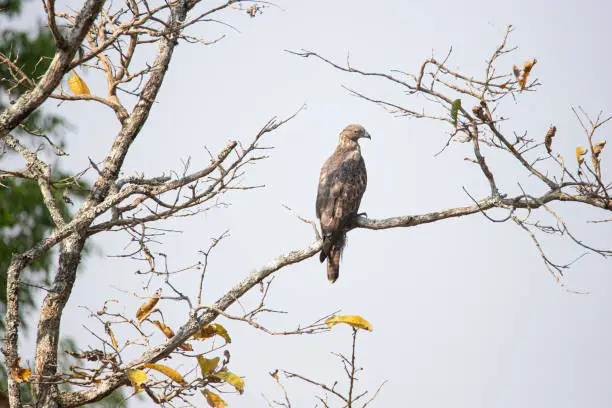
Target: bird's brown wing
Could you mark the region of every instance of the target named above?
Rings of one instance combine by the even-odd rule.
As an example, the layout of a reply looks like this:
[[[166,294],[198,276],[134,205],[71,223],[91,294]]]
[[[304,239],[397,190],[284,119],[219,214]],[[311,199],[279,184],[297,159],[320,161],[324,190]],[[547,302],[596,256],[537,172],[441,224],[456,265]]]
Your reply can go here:
[[[335,209],[342,190],[342,182],[338,176],[341,163],[337,150],[324,164],[321,170],[319,181],[316,205],[316,214],[320,221],[323,235],[328,236],[338,229],[340,220],[335,217]]]
[[[367,176],[363,160],[359,156],[359,160],[344,160],[338,169],[337,176],[331,184],[329,191],[334,200],[329,206],[331,215],[327,224],[324,210],[321,219],[321,225],[325,235],[329,237],[328,247],[324,247],[319,257],[322,263],[327,257],[327,270],[328,280],[333,283],[338,279],[341,255],[346,241],[345,227],[352,221],[358,212],[359,206],[367,184]],[[326,224],[327,229],[323,227]]]
[[[357,213],[367,182],[367,176],[364,162],[358,151],[341,151],[337,150],[325,163],[322,167],[319,182],[316,206],[316,212],[319,219],[324,237],[331,240],[330,244],[339,239],[345,227]],[[321,252],[320,259],[322,263],[329,254],[329,247]],[[337,251],[339,258],[340,246]]]
[[[334,218],[339,220],[339,227],[344,228],[354,217],[358,212],[361,200],[366,188],[367,182],[367,175],[364,162],[359,154],[358,158],[352,158],[343,161],[339,171],[336,184],[338,192],[338,196],[334,204]]]

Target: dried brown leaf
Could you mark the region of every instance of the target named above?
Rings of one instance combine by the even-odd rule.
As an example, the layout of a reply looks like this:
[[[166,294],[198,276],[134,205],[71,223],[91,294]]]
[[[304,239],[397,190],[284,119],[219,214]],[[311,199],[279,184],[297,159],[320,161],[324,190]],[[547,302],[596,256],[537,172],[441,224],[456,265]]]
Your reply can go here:
[[[167,338],[173,338],[175,334],[172,329],[167,326],[163,323],[157,320],[154,320],[150,322],[153,324],[161,330]]]

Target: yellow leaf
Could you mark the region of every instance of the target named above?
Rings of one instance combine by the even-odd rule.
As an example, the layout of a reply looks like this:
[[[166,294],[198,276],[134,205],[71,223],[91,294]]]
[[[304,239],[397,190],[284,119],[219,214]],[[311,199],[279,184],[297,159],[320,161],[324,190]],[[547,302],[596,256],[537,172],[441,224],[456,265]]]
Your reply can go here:
[[[19,364],[21,360],[20,358],[17,358],[12,365],[10,369],[10,374],[12,379],[18,383],[27,382],[32,374],[31,370],[28,368],[22,368]]]
[[[583,164],[584,160],[584,159],[581,157],[587,153],[587,150],[581,147],[582,146],[577,146],[576,149],[576,159],[578,163],[579,166]]]
[[[141,305],[136,313],[136,317],[139,322],[146,318],[152,311],[155,306],[158,302],[161,294],[161,289],[159,289],[154,295]]]
[[[167,338],[171,338],[174,337],[174,333],[172,329],[167,326],[163,323],[157,320],[151,321],[151,323],[152,323],[162,331]]]
[[[346,315],[342,316],[334,316],[330,318],[325,321],[326,325],[330,328],[334,325],[341,323],[348,324],[353,327],[359,329],[363,329],[371,331],[373,330],[372,325],[366,320],[359,316],[351,315]]]
[[[244,391],[245,384],[243,379],[237,375],[233,373],[229,372],[220,372],[212,376],[231,385],[232,385],[241,395]]]
[[[205,389],[201,391],[204,396],[206,399],[210,407],[215,408],[224,408],[228,405],[227,404],[224,400],[222,400],[218,394],[212,392],[207,389]]]
[[[112,331],[109,323],[106,323],[105,326],[105,330],[108,335],[109,335],[112,344],[115,349],[118,349],[119,347],[113,332]]]
[[[212,359],[208,359],[204,357],[201,355],[197,355],[196,357],[201,370],[202,376],[202,378],[205,378],[214,371],[217,366],[220,359],[219,357],[216,357]]]
[[[74,70],[72,70],[72,76],[67,79],[68,86],[75,95],[90,95],[90,90],[86,84]]]
[[[146,382],[148,378],[146,373],[139,369],[126,369],[126,374],[131,384],[134,388],[136,393],[142,391],[142,385]]]
[[[204,340],[212,337],[218,335],[224,338],[227,343],[231,343],[231,339],[228,333],[224,327],[221,324],[213,323],[202,328],[196,333],[192,337],[199,340]]]
[[[142,366],[143,367],[152,369],[157,371],[165,375],[169,378],[178,383],[184,384],[185,381],[182,375],[175,370],[167,366],[160,364],[147,363]]]

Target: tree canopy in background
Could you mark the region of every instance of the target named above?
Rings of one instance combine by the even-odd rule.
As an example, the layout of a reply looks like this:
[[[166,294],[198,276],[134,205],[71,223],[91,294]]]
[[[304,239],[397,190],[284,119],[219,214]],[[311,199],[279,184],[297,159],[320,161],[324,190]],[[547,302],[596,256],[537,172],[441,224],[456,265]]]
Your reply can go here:
[[[6,302],[6,272],[10,263],[12,254],[20,252],[38,242],[54,228],[53,221],[42,203],[42,198],[37,183],[30,180],[20,180],[3,177],[0,181],[0,260],[0,280],[2,284],[0,291],[0,303],[4,309]],[[37,78],[45,72],[55,51],[54,37],[46,30],[41,28],[37,33],[32,33],[15,30],[1,30],[0,35],[0,53],[15,59],[26,73],[33,78]],[[36,138],[24,129],[25,127],[32,132],[55,132],[64,121],[56,115],[44,115],[40,109],[29,116],[16,131],[25,137]],[[21,85],[17,86],[9,81],[11,67],[6,64],[0,64],[0,88],[4,91],[0,96],[0,111],[4,109],[25,91],[25,86]],[[51,255],[48,251],[29,267],[29,272],[42,277],[44,281],[47,276],[52,264]],[[22,0],[9,0],[0,4],[4,19],[12,18],[17,19],[22,8]],[[33,306],[32,287],[23,284],[21,289],[24,314]],[[68,214],[67,204],[62,200],[58,200],[62,212]],[[4,329],[4,317],[0,319],[1,328]]]
[[[0,180],[0,311],[0,334],[4,336],[5,323],[4,319],[7,297],[6,289],[7,273],[13,254],[18,254],[38,243],[56,227],[49,212],[44,205],[39,185],[34,180],[3,177]],[[45,73],[55,52],[55,42],[52,34],[46,28],[41,28],[35,33],[16,30],[1,30],[0,35],[0,54],[13,58],[23,72],[35,80]],[[49,284],[49,276],[54,264],[53,251],[46,251],[28,267],[26,277],[20,288],[20,318],[24,329],[31,330],[27,316],[36,309],[35,291]],[[58,147],[61,143],[62,138],[59,132],[66,123],[62,117],[38,109],[28,116],[16,130],[17,134],[29,139],[32,145],[42,145],[46,134],[52,134],[59,140]],[[56,169],[53,173],[53,194],[59,210],[65,217],[69,216],[72,199],[85,196],[87,186],[80,182],[73,183],[70,175]],[[11,65],[0,64],[0,89],[4,90],[0,96],[0,112],[28,89],[22,84],[16,86],[7,80],[11,75]],[[22,0],[10,0],[0,3],[0,9],[5,19],[19,19],[22,8]],[[116,392],[99,404],[99,406],[116,407],[125,405],[122,394]],[[0,366],[0,389],[7,391],[7,375],[4,366]],[[69,338],[63,338],[62,344],[75,350],[76,344]],[[27,387],[23,387],[24,400],[28,400],[31,396]],[[68,361],[64,358],[59,362],[67,367]]]

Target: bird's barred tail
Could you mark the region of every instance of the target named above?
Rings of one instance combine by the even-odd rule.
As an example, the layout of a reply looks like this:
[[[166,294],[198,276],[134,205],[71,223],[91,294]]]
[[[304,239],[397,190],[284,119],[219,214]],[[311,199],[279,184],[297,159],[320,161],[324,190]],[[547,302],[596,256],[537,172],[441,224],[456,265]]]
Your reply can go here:
[[[345,245],[346,241],[346,235],[347,234],[343,233],[338,236],[333,244],[329,249],[329,251],[327,254],[327,275],[329,282],[334,283],[338,279],[339,275],[339,270],[341,255]]]
[[[341,256],[342,248],[341,246],[334,245],[330,249],[327,260],[327,275],[329,282],[334,283],[338,279],[339,275],[339,266]]]

